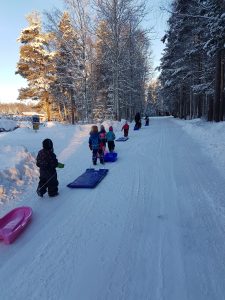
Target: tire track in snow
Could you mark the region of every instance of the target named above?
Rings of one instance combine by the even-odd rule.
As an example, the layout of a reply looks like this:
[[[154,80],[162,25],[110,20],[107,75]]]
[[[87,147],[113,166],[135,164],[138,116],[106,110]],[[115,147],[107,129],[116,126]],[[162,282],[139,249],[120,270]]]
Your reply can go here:
[[[107,296],[104,296],[100,299],[112,299],[113,297],[117,299],[141,299],[146,296],[146,292],[149,288],[149,283],[146,278],[142,278],[142,283],[138,280],[134,279],[137,275],[131,271],[141,269],[140,266],[145,270],[146,258],[147,252],[151,250],[151,244],[148,239],[146,242],[146,235],[148,231],[148,216],[145,210],[149,208],[149,201],[151,201],[153,188],[157,181],[157,176],[153,176],[150,187],[146,183],[146,173],[143,169],[143,165],[137,160],[134,164],[132,171],[132,174],[137,174],[132,177],[134,182],[131,194],[133,199],[136,199],[132,206],[130,205],[127,214],[126,221],[123,227],[123,233],[121,236],[120,244],[117,251],[116,258],[117,265],[112,266],[113,272],[110,276],[110,281],[111,283],[108,288]],[[144,149],[139,149],[134,143],[130,150],[132,152],[134,150],[138,157],[142,157],[146,160],[146,157]],[[135,294],[134,288],[138,286],[135,281],[139,281],[139,285],[145,285],[146,287],[142,294]],[[143,257],[139,258],[141,249],[144,250]],[[135,245],[133,251],[130,249],[130,245]],[[115,290],[118,292],[114,296]],[[141,215],[144,218],[139,219]],[[146,270],[146,276],[149,270]],[[140,292],[141,289],[136,289]]]
[[[36,220],[32,226],[33,230],[25,232],[21,239],[6,251],[8,259],[1,268],[0,282],[1,296],[9,295],[6,290],[10,288],[10,296],[15,300],[30,297],[31,300],[40,298],[44,299],[127,300],[173,300],[178,299],[219,300],[224,299],[225,290],[224,286],[225,266],[224,218],[222,202],[224,197],[224,182],[207,159],[199,150],[199,146],[194,142],[169,118],[151,121],[149,129],[131,134],[131,141],[117,147],[120,157],[117,163],[104,166],[110,168],[109,173],[97,189],[90,191],[72,191],[65,188],[54,204],[54,214],[52,214],[52,201],[36,202],[37,211],[42,205],[42,214],[35,216]],[[84,161],[77,170],[73,170],[75,163],[69,170],[69,176],[75,176],[88,163]],[[83,150],[84,145],[76,151],[75,160]],[[44,242],[48,230],[53,234]],[[42,219],[42,227],[34,225]],[[89,154],[85,152],[83,157],[91,159]],[[21,264],[17,260],[16,255],[20,256]],[[11,278],[12,272],[14,280],[3,281]],[[35,281],[37,289],[33,291]],[[67,179],[63,178],[62,182],[66,183]],[[67,275],[62,277],[62,273]]]

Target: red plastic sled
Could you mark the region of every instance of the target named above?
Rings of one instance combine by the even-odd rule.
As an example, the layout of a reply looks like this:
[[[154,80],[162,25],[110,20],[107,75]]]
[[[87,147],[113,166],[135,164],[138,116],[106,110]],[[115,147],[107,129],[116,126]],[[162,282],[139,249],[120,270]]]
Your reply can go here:
[[[24,229],[30,220],[32,215],[32,209],[29,207],[19,207],[14,209],[5,215],[4,217],[0,218],[0,240],[3,240],[5,244],[9,244],[13,242]]]

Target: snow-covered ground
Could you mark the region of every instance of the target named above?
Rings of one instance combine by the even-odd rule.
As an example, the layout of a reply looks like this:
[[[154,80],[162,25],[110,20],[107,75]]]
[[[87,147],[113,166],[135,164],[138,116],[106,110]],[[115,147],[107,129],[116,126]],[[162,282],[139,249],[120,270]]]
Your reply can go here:
[[[32,207],[33,211],[32,221],[20,237],[10,246],[0,242],[0,295],[2,300],[20,299],[67,300],[73,299],[86,300],[126,299],[143,300],[151,299],[182,300],[218,300],[225,299],[225,238],[225,213],[224,190],[225,174],[224,141],[225,123],[207,123],[200,120],[182,121],[168,118],[151,118],[149,127],[144,127],[139,131],[130,130],[130,139],[126,142],[117,142],[118,161],[104,166],[109,169],[109,174],[94,190],[78,189],[71,190],[65,186],[92,165],[88,141],[90,125],[63,125],[56,123],[49,123],[36,133],[32,129],[25,127],[12,132],[0,133],[0,200],[0,217],[13,208],[24,205]],[[55,152],[59,160],[65,164],[65,168],[58,170],[60,196],[54,198],[40,198],[35,194],[38,178],[38,170],[35,165],[35,158],[41,147],[42,140],[48,137],[53,140]],[[120,122],[112,122],[117,137],[122,135]],[[106,122],[106,129],[112,123]]]

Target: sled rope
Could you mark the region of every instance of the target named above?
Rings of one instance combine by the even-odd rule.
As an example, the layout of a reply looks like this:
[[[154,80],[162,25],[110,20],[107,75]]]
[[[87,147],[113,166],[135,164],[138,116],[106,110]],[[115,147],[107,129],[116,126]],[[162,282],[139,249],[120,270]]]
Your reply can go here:
[[[39,191],[52,179],[55,175],[54,173],[42,186],[37,189],[37,191]]]

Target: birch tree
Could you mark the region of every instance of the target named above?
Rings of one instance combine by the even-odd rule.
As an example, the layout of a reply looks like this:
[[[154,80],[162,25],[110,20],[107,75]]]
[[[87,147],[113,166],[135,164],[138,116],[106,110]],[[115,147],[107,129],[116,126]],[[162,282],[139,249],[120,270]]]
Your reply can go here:
[[[145,6],[143,2],[141,3],[136,1],[130,0],[108,0],[104,1],[102,0],[98,0],[95,2],[98,15],[98,22],[104,21],[106,25],[107,31],[107,38],[103,40],[106,36],[105,34],[104,37],[98,36],[98,39],[102,41],[107,49],[108,54],[111,60],[111,64],[108,66],[112,75],[113,108],[115,118],[120,120],[121,116],[121,105],[123,100],[120,92],[122,77],[123,69],[124,67],[123,60],[129,41],[129,36],[127,33],[127,31],[131,22],[136,21],[137,26],[143,17],[144,13]]]
[[[82,87],[81,85],[82,92],[80,95],[80,111],[82,120],[89,120],[90,118],[89,114],[90,114],[91,99],[87,96],[91,93],[88,90],[88,79],[90,75],[91,64],[93,59],[91,47],[92,43],[91,33],[91,19],[90,15],[91,13],[90,0],[64,0],[67,8],[70,13],[72,21],[72,24],[77,32],[80,43],[82,55],[81,56],[83,69],[81,74],[82,76]]]

